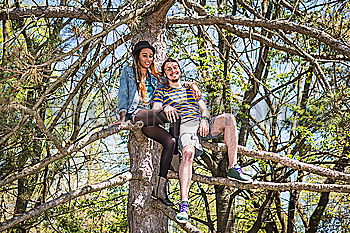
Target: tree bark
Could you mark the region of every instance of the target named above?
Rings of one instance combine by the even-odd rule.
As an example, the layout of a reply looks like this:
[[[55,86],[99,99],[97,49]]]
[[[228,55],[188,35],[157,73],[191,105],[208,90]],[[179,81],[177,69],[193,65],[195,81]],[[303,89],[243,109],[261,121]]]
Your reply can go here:
[[[2,59],[1,66],[4,67],[5,67],[8,51],[8,35],[7,20],[2,20],[2,28],[3,46]],[[4,3],[4,7],[8,7],[8,0],[5,0]]]
[[[316,233],[318,229],[319,224],[321,220],[321,218],[328,204],[329,200],[330,193],[328,192],[324,192],[323,194],[322,192],[317,206],[315,210],[311,216],[309,222],[309,226],[306,232],[307,233]]]
[[[267,216],[269,210],[269,206],[270,206],[273,200],[273,192],[269,192],[266,196],[266,198],[259,209],[258,215],[256,220],[251,228],[248,232],[249,233],[256,233],[260,230],[262,225],[264,221]]]
[[[300,192],[299,190],[295,190],[290,192],[290,199],[288,207],[288,218],[287,229],[287,233],[294,233],[295,231],[295,216],[297,204],[299,197]]]
[[[129,186],[128,213],[129,231],[133,233],[156,232],[167,232],[167,218],[164,213],[153,207],[151,195],[159,166],[161,145],[144,136],[140,130],[131,130],[128,146],[130,158],[130,165],[132,174],[143,178],[140,180],[134,180],[130,181]]]
[[[132,174],[142,177],[142,180],[135,181],[131,181],[129,185],[128,214],[129,232],[133,233],[156,232],[167,232],[168,224],[168,218],[163,212],[151,205],[151,195],[159,170],[161,145],[144,136],[140,130],[131,130],[128,144],[128,148],[130,157],[130,166]],[[155,61],[159,69],[159,62],[165,60],[166,54],[165,26],[166,16],[168,11],[175,1],[171,0],[163,0],[161,4],[157,5],[152,13],[145,16],[141,21],[140,25],[136,30],[136,36],[133,41],[134,43],[140,40],[147,40],[156,48]],[[146,3],[151,1],[143,1]]]
[[[215,187],[214,185],[215,190],[216,204],[216,212],[217,216],[221,216],[217,218],[217,232],[219,233],[232,232],[236,231],[235,226],[235,215],[234,208],[235,204],[234,200],[236,195],[231,193],[231,190],[227,189],[229,188],[225,186],[220,186],[216,185]]]
[[[77,7],[59,6],[37,6],[33,7],[29,7],[9,8],[0,10],[0,20],[15,20],[22,19],[30,17],[51,18],[72,18],[86,20],[94,22],[100,22],[103,20],[109,22],[115,19],[115,17],[119,15],[117,11],[115,12],[102,12],[97,9],[91,9],[91,10],[84,8]],[[101,18],[103,14],[106,18]]]
[[[214,187],[215,192],[216,206],[216,216],[222,216],[219,218],[217,218],[217,232],[220,233],[230,232],[234,232],[238,229],[235,229],[235,214],[234,210],[235,210],[234,206],[235,204],[234,200],[237,193],[232,193],[229,187],[216,185]],[[226,170],[228,162],[227,152],[223,153],[224,152],[212,152],[220,155],[216,155],[219,160],[218,162],[218,166],[211,171],[214,177],[226,177]]]

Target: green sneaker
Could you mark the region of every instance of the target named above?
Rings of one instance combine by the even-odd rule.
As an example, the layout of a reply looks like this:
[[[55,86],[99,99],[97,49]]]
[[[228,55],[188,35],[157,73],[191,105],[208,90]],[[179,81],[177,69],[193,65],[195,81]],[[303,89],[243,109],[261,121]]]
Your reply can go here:
[[[227,172],[227,176],[230,180],[231,179],[246,183],[252,183],[253,181],[249,175],[244,174],[241,168],[238,164],[235,164],[233,168],[230,168]]]
[[[189,206],[188,201],[183,201],[179,204],[180,206],[180,211],[175,217],[178,222],[182,223],[186,223],[189,219],[188,210],[189,210]]]

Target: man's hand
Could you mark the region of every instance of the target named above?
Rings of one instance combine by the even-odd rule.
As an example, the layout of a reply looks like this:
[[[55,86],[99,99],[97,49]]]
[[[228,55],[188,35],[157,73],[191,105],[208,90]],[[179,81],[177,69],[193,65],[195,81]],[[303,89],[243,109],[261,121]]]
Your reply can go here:
[[[198,131],[199,131],[200,136],[205,137],[209,134],[209,123],[207,119],[202,119],[200,123]]]
[[[170,123],[172,123],[176,121],[176,120],[180,118],[178,112],[177,114],[177,110],[174,107],[170,106],[166,106],[164,109],[164,111]]]

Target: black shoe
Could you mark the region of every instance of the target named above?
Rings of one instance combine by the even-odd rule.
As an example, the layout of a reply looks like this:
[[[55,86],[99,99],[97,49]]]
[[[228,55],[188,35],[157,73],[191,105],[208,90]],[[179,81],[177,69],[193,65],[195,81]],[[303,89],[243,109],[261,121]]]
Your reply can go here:
[[[158,176],[157,178],[157,182],[152,194],[152,195],[158,199],[163,203],[166,205],[170,206],[174,206],[174,203],[169,200],[167,193],[167,182],[168,180],[166,178]]]

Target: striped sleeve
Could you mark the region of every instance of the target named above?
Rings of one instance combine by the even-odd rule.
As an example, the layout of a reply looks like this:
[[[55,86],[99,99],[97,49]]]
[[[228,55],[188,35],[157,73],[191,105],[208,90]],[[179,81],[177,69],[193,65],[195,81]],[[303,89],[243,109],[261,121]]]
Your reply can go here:
[[[162,90],[163,89],[158,88],[155,92],[153,98],[153,103],[157,103],[155,102],[162,103],[163,105],[164,101],[164,94]]]

